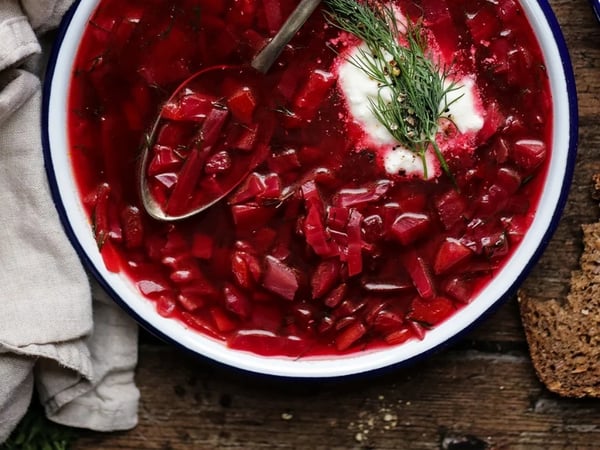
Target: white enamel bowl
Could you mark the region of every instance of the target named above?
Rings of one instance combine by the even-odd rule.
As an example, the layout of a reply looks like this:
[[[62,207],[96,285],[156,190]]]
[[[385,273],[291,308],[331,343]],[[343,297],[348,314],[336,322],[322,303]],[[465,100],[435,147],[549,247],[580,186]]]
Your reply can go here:
[[[414,340],[400,346],[342,357],[311,359],[268,358],[229,349],[217,342],[191,331],[179,322],[163,318],[156,313],[153,304],[139,295],[126,278],[106,270],[93,235],[89,219],[85,213],[75,184],[67,137],[67,99],[72,65],[83,30],[98,0],[80,0],[68,13],[57,36],[45,83],[43,115],[44,149],[48,176],[55,202],[70,240],[88,269],[119,304],[144,327],[165,340],[199,355],[236,368],[263,374],[304,378],[328,378],[363,373],[410,362],[426,355],[455,338],[481,320],[504,299],[512,295],[539,258],[556,227],[566,199],[571,180],[576,152],[577,128],[577,109],[574,79],[567,49],[557,21],[546,0],[523,0],[522,4],[540,42],[551,83],[554,122],[553,145],[548,175],[535,219],[521,244],[505,266],[477,298],[446,321],[429,332],[422,341]]]

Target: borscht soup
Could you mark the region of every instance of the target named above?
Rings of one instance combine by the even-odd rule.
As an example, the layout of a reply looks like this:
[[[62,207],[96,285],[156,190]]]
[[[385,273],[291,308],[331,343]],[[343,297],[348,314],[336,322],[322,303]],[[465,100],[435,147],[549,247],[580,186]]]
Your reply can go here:
[[[68,104],[68,127],[70,156],[81,199],[107,270],[124,275],[158,313],[228,347],[260,355],[305,358],[349,354],[400,345],[417,340],[471,302],[511,257],[533,221],[548,167],[552,143],[552,99],[543,55],[522,7],[516,0],[403,0],[387,1],[325,0],[286,47],[266,75],[255,72],[248,64],[279,29],[298,2],[291,0],[101,0],[85,28],[72,72]],[[208,209],[183,220],[163,221],[148,215],[140,198],[140,176],[163,211],[177,216],[217,197]],[[186,78],[211,68],[184,90],[172,95]],[[140,156],[146,145],[149,157],[140,171]]]

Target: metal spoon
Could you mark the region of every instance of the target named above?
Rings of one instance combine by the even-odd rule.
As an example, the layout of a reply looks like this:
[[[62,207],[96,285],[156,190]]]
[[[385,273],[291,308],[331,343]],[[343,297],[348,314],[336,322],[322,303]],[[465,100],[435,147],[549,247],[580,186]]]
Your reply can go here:
[[[155,141],[159,123],[162,117],[162,111],[158,117],[144,147],[139,170],[139,185],[142,202],[149,215],[156,219],[166,221],[173,221],[187,218],[201,212],[219,201],[228,194],[244,180],[250,171],[250,167],[245,175],[240,176],[235,184],[203,204],[183,213],[174,215],[167,213],[156,200],[150,191],[147,181],[147,169],[149,161],[149,154]],[[251,60],[250,67],[261,74],[266,74],[279,56],[284,48],[311,15],[322,0],[301,0],[278,32],[266,46]],[[201,76],[204,77],[212,71],[223,71],[224,65],[205,69],[191,76],[178,87],[170,98],[174,98],[177,94],[186,89]]]

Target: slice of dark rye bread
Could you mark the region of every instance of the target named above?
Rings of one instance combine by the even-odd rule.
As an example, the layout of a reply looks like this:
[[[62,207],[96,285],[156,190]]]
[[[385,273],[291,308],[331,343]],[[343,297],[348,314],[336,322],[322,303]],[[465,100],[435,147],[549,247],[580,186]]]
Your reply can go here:
[[[566,397],[600,397],[600,221],[582,226],[584,247],[580,260],[580,269],[572,272],[569,293],[564,300],[545,300],[527,296],[522,289],[518,294],[521,315],[533,363],[538,376],[550,391]],[[596,198],[600,197],[600,173],[594,177]]]

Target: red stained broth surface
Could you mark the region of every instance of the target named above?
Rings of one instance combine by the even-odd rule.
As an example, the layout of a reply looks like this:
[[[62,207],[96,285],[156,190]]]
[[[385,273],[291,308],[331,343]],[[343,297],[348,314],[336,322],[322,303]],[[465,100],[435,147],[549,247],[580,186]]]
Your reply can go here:
[[[551,98],[541,52],[520,6],[512,0],[498,0],[497,5],[483,0],[429,0],[396,2],[412,18],[424,10],[424,23],[444,56],[453,55],[456,71],[474,74],[485,111],[485,125],[477,136],[478,148],[471,155],[449,149],[446,157],[459,189],[444,175],[433,181],[391,178],[376,164],[373,149],[355,147],[360,131],[350,120],[336,85],[327,75],[337,54],[324,44],[338,33],[327,25],[318,10],[292,41],[268,75],[258,81],[257,112],[244,96],[235,98],[236,119],[225,126],[229,144],[213,151],[210,164],[181,143],[195,130],[187,121],[172,120],[161,132],[159,152],[151,173],[154,192],[166,197],[178,183],[186,163],[203,173],[203,189],[225,189],[218,184],[233,170],[237,178],[246,164],[254,167],[243,183],[222,201],[196,217],[172,224],[154,221],[141,208],[135,174],[141,146],[162,105],[181,82],[197,71],[213,65],[247,64],[295,6],[294,1],[223,0],[131,1],[103,0],[86,28],[75,63],[69,102],[69,130],[72,160],[80,192],[108,269],[125,273],[158,311],[232,347],[264,355],[309,356],[346,353],[422,339],[424,333],[465,305],[495,274],[518,245],[534,217],[551,145]],[[211,111],[200,100],[191,106],[201,115]]]

